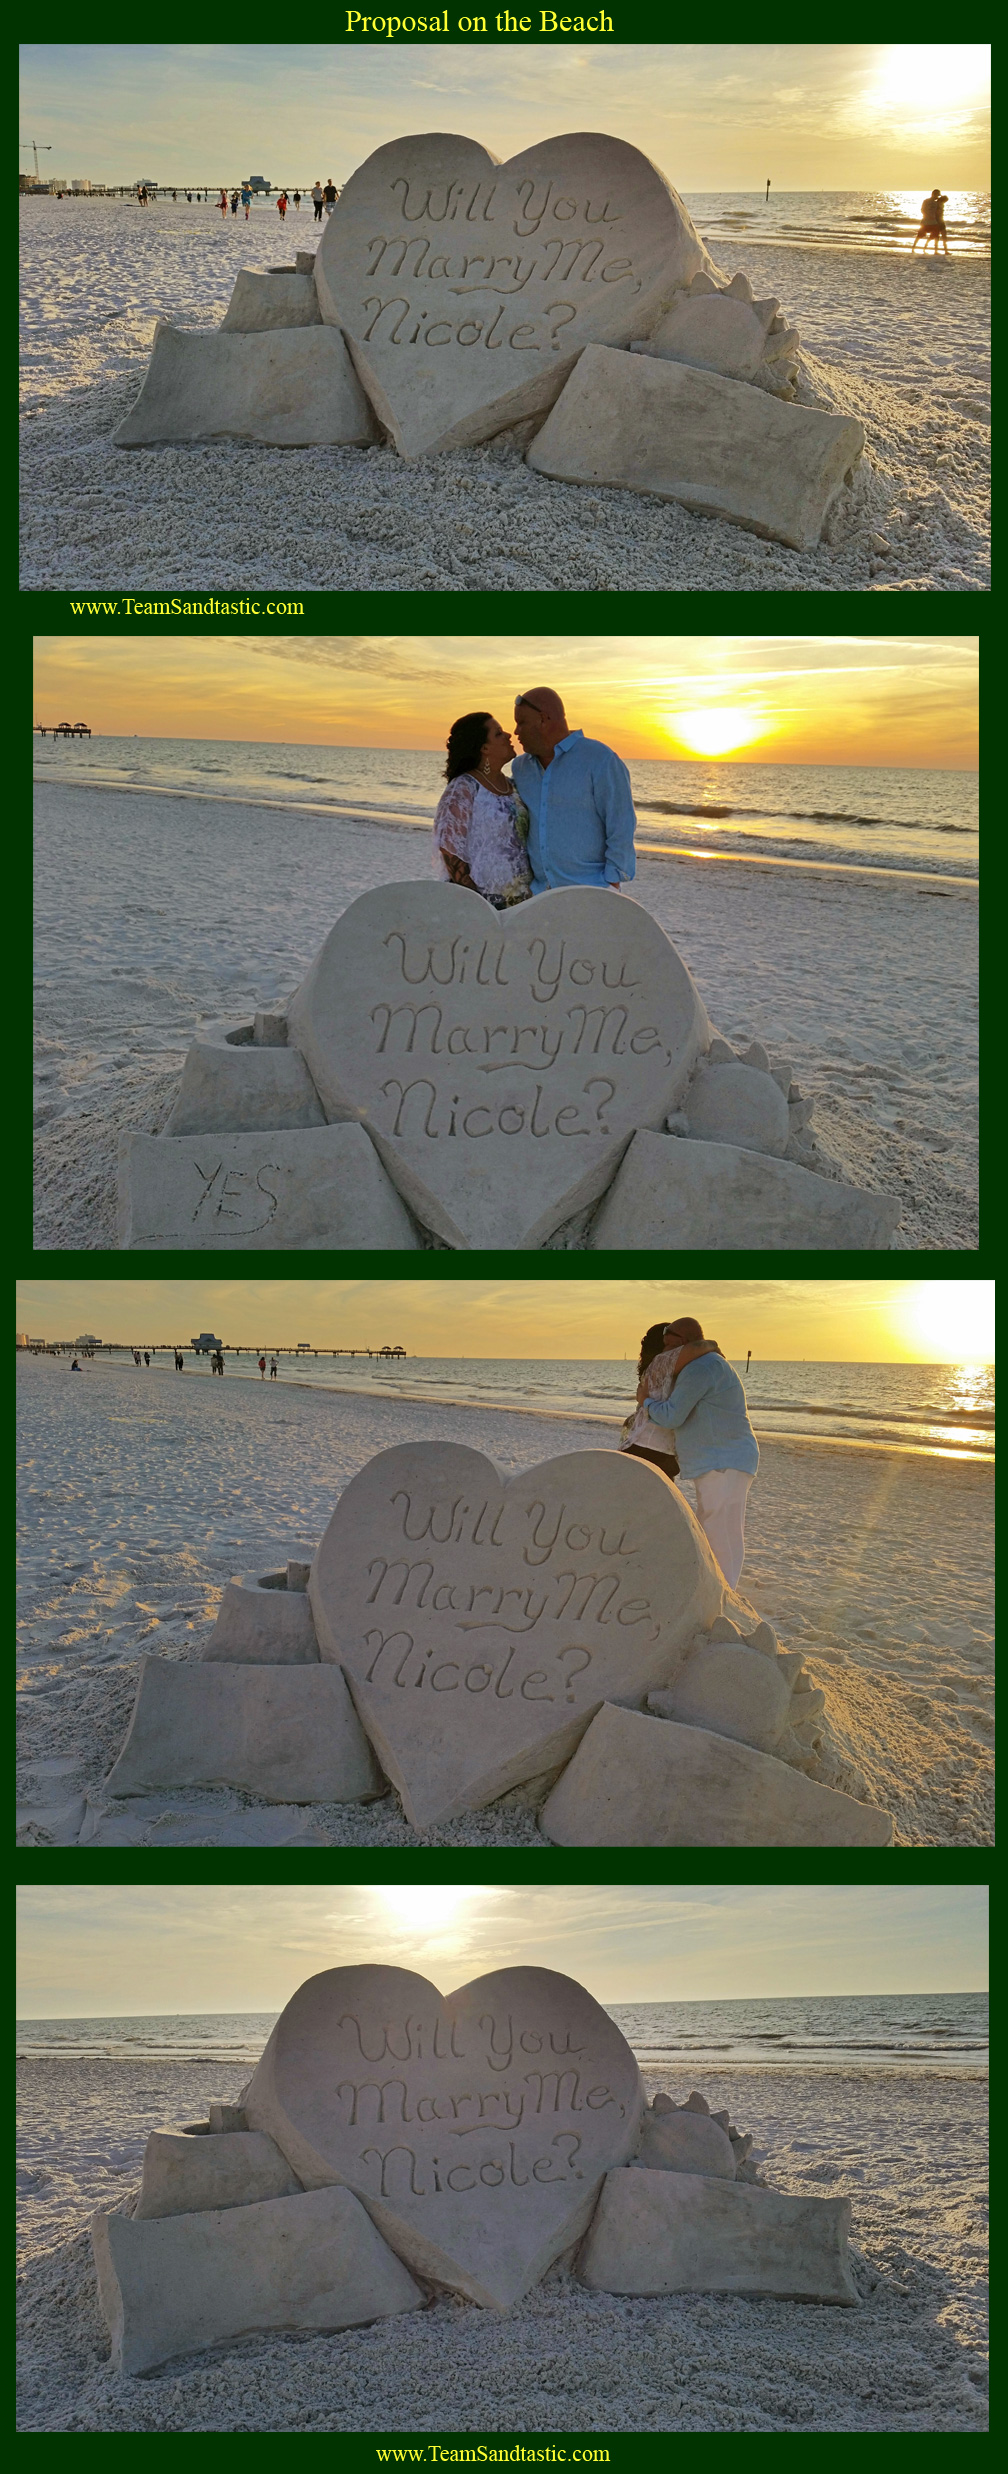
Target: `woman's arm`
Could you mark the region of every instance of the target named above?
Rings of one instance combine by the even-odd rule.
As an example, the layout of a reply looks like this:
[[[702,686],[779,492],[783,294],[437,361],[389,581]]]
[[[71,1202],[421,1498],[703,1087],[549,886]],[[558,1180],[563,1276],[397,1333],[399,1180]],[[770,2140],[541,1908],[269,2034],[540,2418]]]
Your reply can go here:
[[[435,814],[433,830],[434,845],[450,881],[476,891],[468,866],[468,835],[477,786],[471,776],[463,774],[456,777],[443,792]]]

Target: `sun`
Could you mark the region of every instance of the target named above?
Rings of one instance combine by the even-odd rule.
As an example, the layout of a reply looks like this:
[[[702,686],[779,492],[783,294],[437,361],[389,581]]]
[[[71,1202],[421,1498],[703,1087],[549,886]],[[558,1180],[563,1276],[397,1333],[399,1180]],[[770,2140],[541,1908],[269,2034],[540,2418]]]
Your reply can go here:
[[[752,707],[713,705],[685,711],[667,714],[663,718],[663,726],[671,738],[695,755],[711,758],[723,757],[738,749],[770,735],[774,725],[767,714]]]
[[[433,1932],[441,1931],[457,1922],[466,1905],[481,1894],[480,1888],[438,1884],[397,1884],[376,1888],[375,1894],[386,1910],[389,1917],[401,1929],[409,1928],[422,1937]]]
[[[890,47],[862,101],[863,109],[885,121],[898,114],[905,134],[908,125],[916,132],[932,130],[936,136],[956,128],[989,99],[990,49],[984,45],[895,45]]]
[[[898,1310],[907,1338],[924,1350],[930,1363],[992,1363],[994,1356],[994,1282],[953,1280],[910,1282]]]

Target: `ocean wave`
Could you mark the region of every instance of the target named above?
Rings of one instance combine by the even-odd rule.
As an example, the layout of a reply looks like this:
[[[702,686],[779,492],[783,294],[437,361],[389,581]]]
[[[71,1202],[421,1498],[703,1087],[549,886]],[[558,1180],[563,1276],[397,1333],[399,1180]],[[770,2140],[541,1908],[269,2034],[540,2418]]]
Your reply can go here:
[[[967,836],[976,834],[979,826],[969,823],[932,823],[925,820],[889,817],[846,810],[802,811],[793,807],[766,809],[709,802],[687,803],[668,800],[639,798],[637,802],[638,812],[644,815],[663,814],[703,819],[751,821],[779,826],[791,822],[807,822],[901,831],[952,833]]]

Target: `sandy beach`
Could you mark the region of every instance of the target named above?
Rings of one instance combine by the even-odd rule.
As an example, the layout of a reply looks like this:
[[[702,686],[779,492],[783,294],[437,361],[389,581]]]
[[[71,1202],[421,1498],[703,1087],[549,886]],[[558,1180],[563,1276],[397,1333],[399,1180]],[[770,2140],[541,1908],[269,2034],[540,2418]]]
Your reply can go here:
[[[143,212],[129,199],[23,199],[23,587],[90,592],[367,590],[975,591],[988,589],[989,260],[952,257],[947,263],[855,249],[785,246],[736,239],[713,248],[726,276],[744,270],[758,294],[779,297],[802,333],[801,400],[858,417],[866,430],[867,450],[831,540],[804,554],[630,491],[593,491],[546,480],[525,466],[517,437],[408,466],[389,448],[276,450],[230,442],[127,452],[110,443],[146,372],[156,319],[207,332],[219,326],[240,269],[293,261],[294,250],[315,245],[310,217],[221,219],[212,207],[160,206]]]
[[[255,1008],[285,1002],[304,974],[324,934],[353,899],[375,885],[429,875],[426,835],[295,811],[166,793],[118,791],[43,780],[36,788],[36,1246],[47,1248],[114,1246],[116,1149],[123,1130],[159,1132],[170,1113],[186,1048],[200,1022],[247,1020]],[[761,1038],[774,1056],[788,1057],[803,1091],[812,1098],[819,1169],[902,1199],[896,1247],[908,1249],[976,1246],[976,887],[886,871],[840,872],[765,863],[640,857],[632,894],[668,932],[693,974],[714,1023],[735,1043]]]
[[[753,2133],[761,2171],[775,2189],[813,2196],[850,2194],[853,2205],[851,2262],[862,2305],[856,2310],[707,2296],[634,2301],[590,2293],[560,2268],[504,2319],[443,2295],[417,2315],[324,2338],[251,2340],[137,2381],[111,2373],[107,2330],[98,2307],[86,2220],[92,2207],[121,2207],[137,2185],[144,2142],[151,2127],[201,2118],[211,2097],[234,2098],[246,2073],[193,2062],[33,2059],[20,2063],[22,2383],[19,2428],[26,2431],[342,2431],[521,2432],[982,2431],[985,2426],[986,2074],[974,2069],[741,2069],[699,2074],[706,2097]],[[649,2096],[662,2087],[681,2103],[691,2083],[681,2072],[643,2072]]]
[[[22,1358],[22,1591],[18,1666],[21,1749],[18,1818],[21,1845],[541,1846],[534,1783],[417,1841],[394,1792],[372,1805],[275,1806],[221,1789],[106,1801],[100,1790],[128,1726],[142,1656],[199,1657],[228,1578],[313,1551],[343,1486],[372,1455],[398,1442],[439,1436],[481,1449],[507,1474],[563,1451],[617,1445],[614,1423],[251,1383],[214,1383],[95,1360],[71,1379],[66,1361]],[[750,1504],[742,1592],[827,1695],[823,1778],[892,1812],[898,1844],[991,1844],[993,1637],[992,1465],[868,1448],[766,1440]]]

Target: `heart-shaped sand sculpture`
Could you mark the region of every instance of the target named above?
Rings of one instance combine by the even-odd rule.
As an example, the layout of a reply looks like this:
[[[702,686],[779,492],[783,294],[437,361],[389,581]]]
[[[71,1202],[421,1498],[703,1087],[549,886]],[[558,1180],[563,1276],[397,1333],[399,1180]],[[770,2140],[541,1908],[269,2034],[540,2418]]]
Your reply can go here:
[[[433,1441],[397,1446],[373,1458],[343,1492],[313,1562],[308,1590],[322,1659],[340,1662],[366,1731],[413,1824],[419,1830],[488,1804],[511,1787],[565,1763],[603,1701],[641,1709],[647,1693],[670,1682],[694,1633],[710,1626],[724,1605],[724,1579],[683,1497],[655,1466],[606,1449],[572,1453],[541,1463],[505,1484],[491,1462],[469,1448]]]
[[[466,888],[405,881],[368,892],[344,911],[288,1007],[288,1037],[302,1051],[330,1118],[353,1100],[399,1192],[424,1226],[454,1248],[538,1246],[606,1190],[636,1129],[658,1130],[679,1100],[712,1028],[690,974],[661,928],[634,902],[600,887],[554,891],[502,914]]]
[[[321,1972],[299,1988],[279,2019],[242,2101],[250,2127],[270,2133],[307,2189],[339,2183],[356,2192],[387,2241],[412,2270],[492,2308],[505,2309],[529,2289],[590,2222],[603,2176],[635,2153],[644,2096],[635,2057],[614,2023],[581,1986],[554,1971],[525,1966],[484,1975],[448,1997],[411,1970],[365,1965]]]
[[[621,345],[646,337],[674,293],[700,271],[717,273],[681,201],[660,171],[634,147],[606,135],[574,134],[543,141],[503,164],[471,138],[429,133],[378,148],[349,179],[327,224],[314,266],[322,321],[342,328],[363,385],[401,454],[408,457],[478,442],[552,405],[587,342]]]

